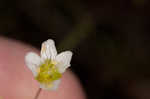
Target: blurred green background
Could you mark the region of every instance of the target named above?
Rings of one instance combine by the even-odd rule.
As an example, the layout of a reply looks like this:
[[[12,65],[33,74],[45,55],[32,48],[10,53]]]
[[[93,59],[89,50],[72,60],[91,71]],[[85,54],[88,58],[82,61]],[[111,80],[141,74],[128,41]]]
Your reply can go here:
[[[46,40],[50,38],[54,39],[58,48],[59,52],[65,50],[72,50],[74,54],[71,68],[76,74],[79,78],[82,84],[87,95],[88,99],[150,99],[150,58],[150,24],[150,0],[0,0],[0,35],[8,37],[19,40],[26,43],[30,44],[40,49],[41,43]]]

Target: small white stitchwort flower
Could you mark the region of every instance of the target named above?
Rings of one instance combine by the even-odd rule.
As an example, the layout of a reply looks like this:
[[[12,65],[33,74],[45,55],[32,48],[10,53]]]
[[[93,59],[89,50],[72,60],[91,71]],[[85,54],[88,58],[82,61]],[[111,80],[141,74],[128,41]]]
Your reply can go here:
[[[60,82],[60,79],[62,75],[62,73],[64,73],[66,69],[70,66],[70,62],[72,57],[72,52],[70,51],[65,51],[59,54],[57,54],[57,53],[54,41],[52,39],[48,39],[48,40],[42,43],[41,54],[41,56],[33,52],[28,52],[26,56],[25,57],[25,62],[27,66],[32,72],[34,77],[39,83],[41,88],[48,90],[55,90],[57,89]]]

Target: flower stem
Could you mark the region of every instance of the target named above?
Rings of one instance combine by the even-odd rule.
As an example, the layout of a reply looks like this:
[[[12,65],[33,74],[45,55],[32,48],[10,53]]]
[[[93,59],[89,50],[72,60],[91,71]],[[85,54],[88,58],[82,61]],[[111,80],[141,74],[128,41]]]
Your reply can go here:
[[[39,87],[38,91],[37,91],[35,96],[34,99],[38,99],[39,96],[41,91],[43,90],[40,88]]]

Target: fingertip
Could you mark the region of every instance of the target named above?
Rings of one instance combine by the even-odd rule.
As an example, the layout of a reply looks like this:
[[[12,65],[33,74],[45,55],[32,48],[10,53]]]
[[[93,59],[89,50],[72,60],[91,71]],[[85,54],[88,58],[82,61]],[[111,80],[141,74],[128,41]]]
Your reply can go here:
[[[30,51],[39,53],[36,49],[32,47],[14,40],[10,40],[6,38],[0,37],[0,80],[1,83],[0,88],[0,92],[4,99],[27,99],[33,99],[34,96],[39,87],[38,83],[34,80],[32,73],[27,67],[25,64],[25,57],[26,53]],[[78,79],[70,70],[67,70],[63,75],[61,82],[57,91],[49,91],[43,90],[41,94],[39,99],[63,99],[85,99],[85,94],[79,80]]]

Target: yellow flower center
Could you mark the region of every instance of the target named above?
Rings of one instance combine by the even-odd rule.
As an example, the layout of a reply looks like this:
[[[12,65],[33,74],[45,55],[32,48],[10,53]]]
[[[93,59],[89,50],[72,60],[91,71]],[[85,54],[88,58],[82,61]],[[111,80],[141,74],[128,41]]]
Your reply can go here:
[[[43,84],[49,85],[54,81],[59,79],[60,77],[61,79],[62,74],[57,70],[59,69],[55,66],[55,62],[52,61],[47,59],[46,61],[45,59],[45,62],[39,66],[38,70],[38,74],[35,78],[36,80]]]

